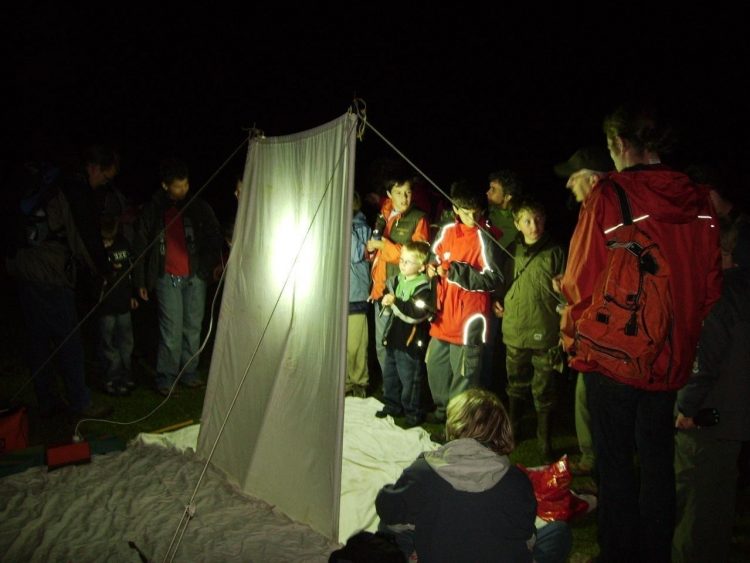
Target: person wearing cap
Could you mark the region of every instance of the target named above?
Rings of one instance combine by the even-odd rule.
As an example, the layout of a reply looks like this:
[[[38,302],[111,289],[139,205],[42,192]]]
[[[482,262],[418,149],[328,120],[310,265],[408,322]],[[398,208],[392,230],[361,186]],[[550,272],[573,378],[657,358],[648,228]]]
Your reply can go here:
[[[554,172],[558,177],[567,178],[566,188],[570,190],[583,211],[586,200],[605,173],[613,168],[612,160],[606,150],[597,146],[589,146],[578,149],[567,161],[557,164],[554,168]],[[570,463],[571,472],[575,475],[587,475],[592,472],[595,462],[595,454],[591,435],[589,411],[586,402],[586,395],[583,374],[579,372],[576,383],[575,396],[575,428],[581,456],[579,461]],[[560,293],[560,282],[562,275],[553,279],[553,288]]]
[[[578,203],[583,203],[606,172],[613,169],[612,160],[604,149],[597,146],[589,146],[577,150],[568,160],[555,166],[554,171],[558,177],[567,178],[566,188],[570,190]]]

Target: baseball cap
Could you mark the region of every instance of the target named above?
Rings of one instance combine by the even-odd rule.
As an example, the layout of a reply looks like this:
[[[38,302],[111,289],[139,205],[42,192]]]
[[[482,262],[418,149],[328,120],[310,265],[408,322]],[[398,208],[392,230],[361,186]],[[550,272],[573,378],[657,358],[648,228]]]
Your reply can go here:
[[[579,149],[566,161],[558,164],[554,166],[554,171],[557,176],[564,178],[568,177],[579,170],[584,169],[601,172],[607,172],[613,169],[614,165],[608,153],[604,148],[597,146],[590,146]]]

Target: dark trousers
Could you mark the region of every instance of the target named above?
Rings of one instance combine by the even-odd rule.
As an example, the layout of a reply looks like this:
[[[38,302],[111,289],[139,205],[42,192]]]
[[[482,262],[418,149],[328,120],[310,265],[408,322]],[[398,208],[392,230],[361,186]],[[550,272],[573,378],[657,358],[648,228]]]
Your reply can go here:
[[[677,519],[673,542],[672,561],[676,563],[699,563],[705,561],[729,561],[732,530],[735,519],[735,510],[737,479],[739,474],[737,462],[743,442],[736,440],[725,440],[718,437],[718,427],[679,431],[676,437],[675,469],[676,473]]]
[[[530,388],[536,411],[540,413],[551,411],[556,401],[555,381],[559,374],[554,370],[559,358],[558,345],[550,349],[529,349],[506,345],[506,366],[508,382],[507,393],[509,398],[524,400],[528,396]]]
[[[383,376],[383,401],[387,409],[392,412],[404,412],[409,418],[421,419],[422,413],[420,397],[421,383],[421,362],[419,356],[411,354],[405,350],[386,348],[385,361]]]
[[[41,413],[49,413],[60,404],[60,399],[52,365],[57,365],[63,380],[68,402],[72,411],[81,412],[90,406],[91,400],[90,391],[85,382],[84,361],[84,354],[79,330],[74,330],[78,322],[74,292],[71,288],[36,283],[27,281],[19,283],[19,294],[28,330],[28,360],[31,373],[36,375],[34,379],[34,386]],[[59,351],[53,361],[39,371],[54,349],[67,338],[69,338]]]
[[[482,351],[481,369],[479,376],[479,386],[498,394],[502,388],[501,383],[503,366],[497,364],[502,362],[495,362],[496,356],[500,356],[505,354],[505,346],[502,341],[501,320],[493,314],[489,314],[488,319],[485,344]]]
[[[600,560],[604,562],[669,562],[675,519],[674,433],[673,416],[675,393],[646,391],[616,382],[600,373],[584,373],[598,477],[599,501],[597,511]],[[641,476],[639,481],[634,459],[637,451]]]
[[[572,546],[572,533],[567,523],[563,521],[553,521],[536,530],[536,538],[533,549],[533,560],[537,563],[564,563],[567,559]],[[383,533],[392,535],[407,561],[415,551],[415,531],[411,529],[404,529],[396,531],[379,521],[378,531]]]
[[[432,338],[428,346],[425,359],[429,385],[433,400],[436,406],[435,415],[439,418],[445,419],[447,404],[451,399],[466,390],[478,387],[483,345],[460,345]]]

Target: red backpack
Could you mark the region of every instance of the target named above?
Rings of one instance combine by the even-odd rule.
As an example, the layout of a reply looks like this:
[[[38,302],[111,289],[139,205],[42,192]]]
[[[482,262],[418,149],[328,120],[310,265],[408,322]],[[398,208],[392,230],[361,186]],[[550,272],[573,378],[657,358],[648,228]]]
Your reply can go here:
[[[574,355],[588,362],[594,362],[610,373],[616,374],[624,383],[629,380],[655,382],[652,367],[665,345],[670,346],[673,312],[673,306],[670,287],[670,268],[656,243],[634,223],[625,191],[616,182],[613,186],[620,202],[623,223],[612,230],[607,245],[609,252],[607,264],[597,281],[591,303],[576,324]]]

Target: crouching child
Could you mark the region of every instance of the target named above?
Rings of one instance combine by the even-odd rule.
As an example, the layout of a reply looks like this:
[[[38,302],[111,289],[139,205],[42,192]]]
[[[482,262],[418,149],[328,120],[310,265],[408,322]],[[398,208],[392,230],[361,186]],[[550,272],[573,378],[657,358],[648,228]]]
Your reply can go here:
[[[423,358],[429,336],[429,323],[433,310],[433,300],[430,281],[425,271],[430,254],[430,245],[422,241],[410,241],[403,245],[400,256],[399,274],[387,280],[387,292],[381,300],[381,311],[387,318],[383,341],[386,352],[386,357],[383,375],[383,396],[384,408],[376,413],[377,417],[406,415],[406,427],[413,427],[422,423],[424,416],[420,395]]]
[[[561,563],[567,560],[572,540],[570,529],[564,521],[552,522],[536,530],[535,519],[537,504],[532,486],[527,476],[509,460],[509,455],[514,448],[514,441],[508,416],[499,398],[491,392],[480,389],[469,389],[452,398],[448,404],[445,432],[448,443],[433,451],[421,454],[413,464],[406,468],[396,483],[384,486],[377,495],[375,503],[382,532],[392,534],[404,555],[411,560],[417,557],[420,562],[483,563],[524,562]]]

